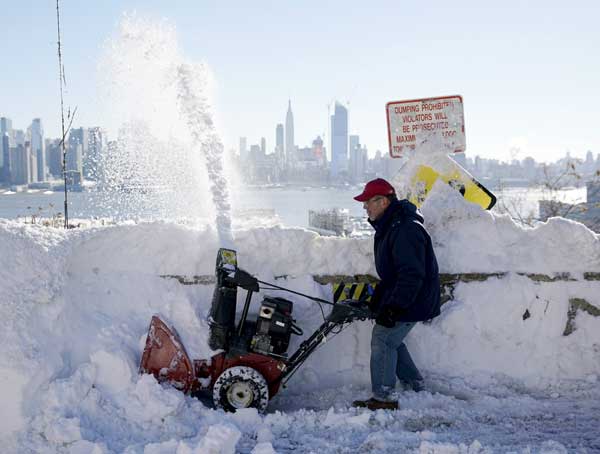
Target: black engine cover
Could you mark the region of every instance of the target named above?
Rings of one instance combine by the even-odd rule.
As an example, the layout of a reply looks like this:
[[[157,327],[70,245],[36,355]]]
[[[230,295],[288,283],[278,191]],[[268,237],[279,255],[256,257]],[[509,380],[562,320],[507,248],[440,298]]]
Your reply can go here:
[[[256,329],[256,333],[252,341],[252,349],[259,353],[268,354],[285,355],[288,348],[292,331],[292,325],[293,321],[292,316],[293,302],[279,297],[265,297],[262,302],[257,319]]]

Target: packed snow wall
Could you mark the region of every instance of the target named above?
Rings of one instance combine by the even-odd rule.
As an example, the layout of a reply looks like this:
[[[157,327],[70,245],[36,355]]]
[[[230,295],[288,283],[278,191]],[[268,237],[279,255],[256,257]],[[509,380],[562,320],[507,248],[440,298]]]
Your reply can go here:
[[[138,377],[137,369],[150,317],[157,312],[176,327],[192,358],[209,358],[207,316],[213,288],[193,276],[212,276],[219,242],[214,226],[189,226],[165,222],[117,225],[64,231],[0,220],[0,339],[3,346],[0,364],[0,390],[4,433],[33,433],[59,444],[83,438],[85,416],[97,418],[101,408],[100,431],[116,414],[141,426],[154,424],[184,401],[157,385],[152,377]],[[436,248],[441,272],[455,278],[447,285],[442,315],[429,324],[419,324],[411,333],[406,343],[426,376],[456,377],[485,387],[501,381],[532,388],[570,386],[579,382],[596,382],[600,373],[600,279],[600,237],[580,224],[556,218],[534,229],[521,229],[507,217],[494,215],[464,202],[456,192],[440,184],[422,208]],[[374,274],[371,239],[327,238],[302,229],[244,226],[232,231],[241,267],[265,280],[323,298],[331,298],[331,286],[319,284],[314,276]],[[359,322],[329,340],[311,357],[290,383],[289,392],[342,384],[367,385],[371,322]],[[294,316],[307,334],[322,322],[321,310],[313,303],[295,295],[280,294],[294,301]],[[80,402],[92,391],[96,397],[94,412]],[[295,337],[290,348],[294,349],[302,339]]]

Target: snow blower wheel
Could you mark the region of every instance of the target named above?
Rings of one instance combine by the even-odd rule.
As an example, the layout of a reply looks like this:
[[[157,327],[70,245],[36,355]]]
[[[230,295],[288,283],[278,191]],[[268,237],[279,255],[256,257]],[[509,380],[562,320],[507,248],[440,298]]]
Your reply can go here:
[[[224,409],[225,411],[234,412],[238,409],[245,408],[256,408],[261,414],[265,411],[267,407],[269,399],[268,385],[263,376],[256,370],[250,367],[242,366],[236,366],[225,370],[218,378],[215,383],[213,389],[213,400],[216,407]]]

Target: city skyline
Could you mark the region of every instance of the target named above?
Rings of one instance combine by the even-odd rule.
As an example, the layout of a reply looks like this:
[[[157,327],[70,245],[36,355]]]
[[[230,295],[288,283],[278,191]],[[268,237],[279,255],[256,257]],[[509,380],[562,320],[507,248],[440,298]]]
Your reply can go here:
[[[246,137],[239,137],[239,155],[228,155],[232,165],[247,184],[313,184],[321,186],[331,184],[357,184],[377,177],[392,178],[399,169],[400,162],[379,151],[370,159],[359,135],[347,134],[348,112],[341,104],[336,104],[336,109],[331,117],[332,141],[331,159],[327,159],[323,139],[318,135],[309,146],[298,146],[293,139],[294,124],[291,101],[289,101],[285,129],[280,122],[275,127],[275,147],[268,147],[266,137],[261,137],[260,144],[249,143]],[[55,181],[63,179],[61,141],[56,138],[45,138],[42,120],[35,117],[26,132],[15,128],[10,118],[0,116],[0,187],[54,188],[63,185]],[[546,165],[537,162],[531,157],[505,162],[457,153],[452,157],[476,178],[495,187],[541,184],[557,178],[562,186],[577,186],[590,181],[597,181],[600,174],[600,152],[595,155],[589,150],[584,159],[578,161],[568,154],[555,162]],[[103,186],[113,179],[109,155],[134,154],[144,150],[139,148],[148,131],[145,127],[121,131],[126,135],[111,141],[104,131],[98,127],[69,129],[66,145],[66,170],[67,184],[74,190],[82,190],[85,181]],[[170,143],[163,143],[162,152],[169,150]],[[124,185],[140,184],[129,180]],[[284,152],[284,134],[286,139]]]
[[[294,104],[296,143],[307,144],[319,134],[329,144],[329,122],[336,99],[349,108],[349,134],[359,135],[372,156],[377,150],[388,151],[385,111],[387,101],[458,94],[464,98],[467,154],[507,160],[531,156],[540,161],[553,161],[568,152],[582,159],[588,150],[597,153],[600,149],[600,133],[595,125],[600,98],[595,82],[600,78],[600,62],[593,58],[600,43],[600,32],[593,19],[600,15],[600,5],[591,1],[578,2],[577,8],[556,1],[510,2],[484,9],[476,2],[433,3],[426,7],[382,1],[369,6],[336,1],[326,4],[308,1],[300,5],[234,2],[225,7],[188,1],[167,5],[157,0],[126,0],[87,5],[61,2],[64,62],[67,79],[66,105],[78,109],[76,124],[96,124],[111,129],[98,115],[98,67],[108,39],[114,35],[123,13],[136,10],[138,15],[157,21],[167,20],[175,29],[180,47],[192,61],[207,63],[215,77],[214,105],[220,132],[227,148],[237,148],[238,137],[266,137],[273,144],[273,125],[284,122],[287,98]],[[6,55],[12,69],[3,73],[1,114],[10,118],[20,126],[37,117],[44,119],[46,135],[56,137],[60,132],[56,46],[56,9],[52,3],[41,5],[28,0],[2,5],[7,20],[0,33],[3,42],[10,42]],[[306,25],[317,19],[321,24],[318,32],[308,31]],[[39,12],[34,16],[28,13],[34,8]]]

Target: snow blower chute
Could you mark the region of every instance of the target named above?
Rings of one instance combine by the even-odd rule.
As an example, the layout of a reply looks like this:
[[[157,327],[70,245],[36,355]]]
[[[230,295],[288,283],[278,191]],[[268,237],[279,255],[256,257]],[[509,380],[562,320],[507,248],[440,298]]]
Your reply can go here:
[[[210,391],[215,407],[230,411],[251,406],[264,413],[269,402],[309,356],[333,330],[356,320],[365,320],[372,316],[365,301],[343,300],[335,303],[307,295],[259,280],[237,266],[237,256],[235,250],[219,249],[216,264],[216,283],[212,300],[209,322],[209,346],[219,352],[209,359],[191,360],[175,329],[168,326],[156,315],[152,317],[140,366],[140,373],[152,373],[159,382],[165,382],[188,394],[197,395]],[[302,342],[297,350],[289,356],[287,352],[292,334],[300,335],[304,334],[292,318],[293,302],[280,297],[264,297],[255,318],[248,317],[252,294],[261,290],[281,290],[302,296],[316,302],[331,305],[332,309],[323,322],[312,335]],[[236,304],[238,287],[247,291],[244,306],[236,325]]]

